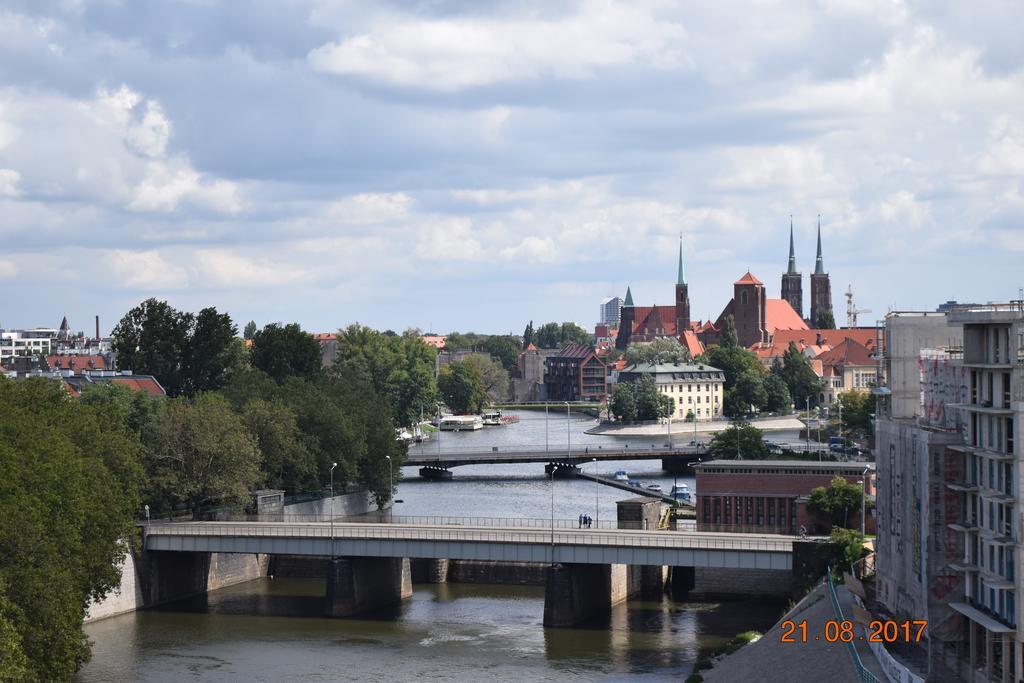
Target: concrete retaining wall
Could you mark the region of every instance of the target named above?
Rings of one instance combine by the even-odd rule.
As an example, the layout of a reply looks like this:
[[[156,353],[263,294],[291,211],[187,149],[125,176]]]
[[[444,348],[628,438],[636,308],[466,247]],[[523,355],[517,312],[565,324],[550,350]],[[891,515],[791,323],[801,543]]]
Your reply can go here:
[[[711,568],[696,567],[695,572],[695,586],[691,595],[695,599],[714,596],[745,597],[790,596],[793,591],[793,575],[791,571],[780,570]]]
[[[144,606],[144,597],[136,566],[135,560],[131,553],[128,553],[121,568],[121,582],[119,587],[110,593],[101,601],[90,605],[87,611],[84,621],[86,623],[137,610]]]
[[[331,497],[284,506],[284,521],[289,521],[289,517],[308,516],[314,515],[323,516],[333,513],[336,517],[363,515],[376,509],[371,503],[370,493],[364,491],[333,496],[333,508]]]

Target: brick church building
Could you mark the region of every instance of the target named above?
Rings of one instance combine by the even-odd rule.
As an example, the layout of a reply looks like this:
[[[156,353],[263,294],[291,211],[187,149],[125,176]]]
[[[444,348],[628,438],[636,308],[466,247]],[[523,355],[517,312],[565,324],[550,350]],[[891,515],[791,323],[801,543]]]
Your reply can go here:
[[[727,318],[732,315],[739,343],[746,348],[769,343],[778,330],[810,330],[825,312],[832,310],[829,277],[823,268],[819,217],[816,267],[811,279],[811,310],[809,320],[802,319],[802,277],[796,269],[792,221],[790,233],[790,248],[788,269],[782,276],[782,298],[769,298],[764,284],[748,271],[733,284],[733,296],[714,322],[692,320],[680,238],[677,279],[673,305],[636,306],[628,286],[621,312],[615,347],[624,350],[631,342],[649,342],[660,337],[675,337],[695,357],[701,353],[706,345],[719,343]]]

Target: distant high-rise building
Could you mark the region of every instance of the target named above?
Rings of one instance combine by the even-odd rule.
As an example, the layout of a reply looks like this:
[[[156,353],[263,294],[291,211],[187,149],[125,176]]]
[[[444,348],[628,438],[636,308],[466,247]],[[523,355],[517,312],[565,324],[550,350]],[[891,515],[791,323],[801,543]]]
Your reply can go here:
[[[620,319],[620,313],[622,305],[622,299],[617,296],[612,297],[607,297],[602,300],[600,304],[599,317],[599,324],[611,327],[618,327]]]
[[[814,272],[811,276],[810,284],[811,300],[808,324],[813,328],[821,327],[821,318],[827,312],[831,314],[833,310],[829,275],[825,271],[823,265],[821,235],[820,220],[819,216],[817,235],[817,252]]]
[[[790,237],[788,267],[786,272],[782,275],[781,288],[781,298],[789,302],[794,311],[803,318],[802,295],[802,275],[797,271],[796,265],[792,219],[791,216]]]

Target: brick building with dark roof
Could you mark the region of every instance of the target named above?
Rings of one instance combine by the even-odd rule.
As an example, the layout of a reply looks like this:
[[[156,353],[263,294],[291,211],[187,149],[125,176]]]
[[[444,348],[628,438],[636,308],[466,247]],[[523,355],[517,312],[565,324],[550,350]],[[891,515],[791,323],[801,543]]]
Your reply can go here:
[[[553,401],[586,401],[603,402],[607,397],[607,366],[597,355],[593,347],[576,343],[569,343],[556,354],[545,359],[545,382],[547,399]]]

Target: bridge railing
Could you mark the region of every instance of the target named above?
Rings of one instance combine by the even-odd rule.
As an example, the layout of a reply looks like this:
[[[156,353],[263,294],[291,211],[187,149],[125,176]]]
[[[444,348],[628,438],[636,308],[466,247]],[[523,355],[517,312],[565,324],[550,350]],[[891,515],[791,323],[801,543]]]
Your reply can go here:
[[[857,650],[856,645],[852,642],[845,643],[852,659],[854,668],[859,680],[865,683],[881,683],[879,679],[868,669],[864,665]],[[846,620],[837,595],[831,567],[828,568],[827,575],[827,580],[829,596],[833,607],[833,611],[837,622],[842,623]]]
[[[557,529],[552,540],[550,529],[509,529],[477,527],[424,526],[376,524],[336,524],[332,527],[325,523],[311,524],[273,523],[253,524],[238,522],[198,522],[194,523],[152,523],[146,526],[146,535],[248,537],[328,538],[340,540],[358,539],[512,543],[517,544],[551,544],[553,539],[556,545],[588,545],[654,548],[778,552],[792,553],[792,540],[776,538],[758,538],[737,534],[722,534],[718,535],[659,531],[635,531],[623,530],[617,533],[590,529]]]

